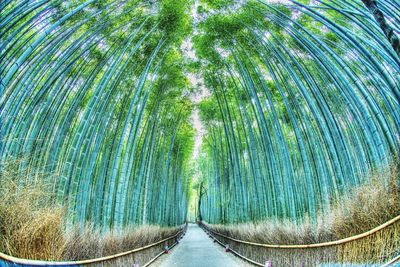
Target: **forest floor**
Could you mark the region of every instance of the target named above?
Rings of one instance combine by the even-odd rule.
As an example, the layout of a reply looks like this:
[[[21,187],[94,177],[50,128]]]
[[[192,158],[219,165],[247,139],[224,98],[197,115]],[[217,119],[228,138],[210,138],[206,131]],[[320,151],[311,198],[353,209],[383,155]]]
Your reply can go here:
[[[163,267],[185,267],[189,266],[194,267],[218,267],[222,266],[239,267],[249,267],[250,265],[230,253],[226,253],[222,247],[216,243],[213,243],[212,241],[203,230],[194,224],[189,224],[187,232],[185,236],[177,246],[171,250],[169,254],[166,254],[161,257],[153,264],[150,266]]]

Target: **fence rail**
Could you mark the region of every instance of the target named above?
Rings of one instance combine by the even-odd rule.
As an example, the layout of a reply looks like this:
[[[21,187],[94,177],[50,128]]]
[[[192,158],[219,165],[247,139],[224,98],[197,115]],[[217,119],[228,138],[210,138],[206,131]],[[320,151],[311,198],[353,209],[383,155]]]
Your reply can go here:
[[[199,224],[214,240],[223,246],[229,246],[229,250],[238,256],[257,266],[265,266],[265,262],[273,263],[273,266],[315,266],[319,264],[341,263],[384,264],[385,262],[389,265],[400,260],[398,255],[400,252],[400,215],[391,220],[371,230],[361,234],[347,238],[323,243],[295,245],[265,244],[251,242],[234,238],[224,234],[214,231],[212,228],[201,222]]]
[[[399,255],[389,261],[380,267],[394,266],[392,265],[396,264],[399,264],[400,262],[400,253]]]
[[[6,266],[15,266],[15,264],[25,266],[65,266],[63,267],[79,266],[136,266],[135,265],[144,267],[149,265],[153,262],[165,252],[165,246],[171,248],[176,245],[186,232],[187,228],[187,223],[183,228],[175,234],[154,243],[128,251],[108,256],[93,259],[74,261],[53,261],[31,260],[14,257],[0,252],[0,266],[2,259]],[[136,255],[141,254],[143,255]]]

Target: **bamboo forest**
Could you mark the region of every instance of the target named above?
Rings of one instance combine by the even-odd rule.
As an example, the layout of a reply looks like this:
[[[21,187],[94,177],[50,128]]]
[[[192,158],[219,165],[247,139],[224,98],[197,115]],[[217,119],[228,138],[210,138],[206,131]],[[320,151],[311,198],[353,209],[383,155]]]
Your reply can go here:
[[[400,0],[0,0],[0,266],[161,266],[165,267],[262,266],[400,266]]]

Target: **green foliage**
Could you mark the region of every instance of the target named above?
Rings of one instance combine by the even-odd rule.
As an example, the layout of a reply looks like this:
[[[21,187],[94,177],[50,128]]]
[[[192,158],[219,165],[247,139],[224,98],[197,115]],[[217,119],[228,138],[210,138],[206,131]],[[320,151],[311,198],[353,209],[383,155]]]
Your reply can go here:
[[[235,2],[232,0],[201,0],[201,4],[202,3],[206,4],[209,8],[214,9],[219,9],[226,8],[233,4]]]
[[[198,106],[200,113],[201,118],[205,123],[210,122],[215,120],[217,121],[221,119],[222,118],[218,115],[219,113],[219,108],[214,98],[208,98],[201,101]]]
[[[184,64],[184,60],[181,53],[176,49],[170,49],[164,59],[160,71],[160,84],[165,87],[169,89],[181,90],[187,88],[189,85],[188,79],[183,71],[185,68]]]
[[[160,10],[158,16],[158,24],[165,32],[168,41],[174,44],[178,44],[190,34],[191,30],[191,20],[188,14],[189,2],[188,0],[161,0],[160,3]]]

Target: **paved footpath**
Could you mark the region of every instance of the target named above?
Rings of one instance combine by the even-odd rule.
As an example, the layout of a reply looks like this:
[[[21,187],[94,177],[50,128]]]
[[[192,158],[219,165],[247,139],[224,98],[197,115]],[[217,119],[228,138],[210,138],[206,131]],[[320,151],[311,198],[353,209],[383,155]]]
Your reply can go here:
[[[151,266],[168,267],[243,267],[251,266],[230,253],[226,253],[221,246],[213,242],[201,228],[194,224],[189,224],[187,233],[177,246],[170,251],[170,253],[161,257]]]

